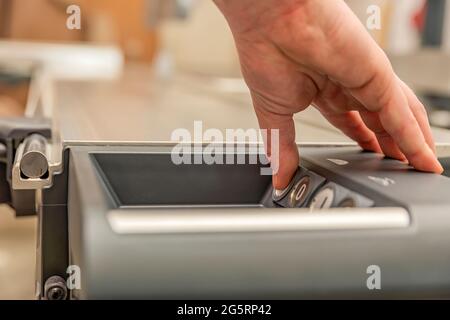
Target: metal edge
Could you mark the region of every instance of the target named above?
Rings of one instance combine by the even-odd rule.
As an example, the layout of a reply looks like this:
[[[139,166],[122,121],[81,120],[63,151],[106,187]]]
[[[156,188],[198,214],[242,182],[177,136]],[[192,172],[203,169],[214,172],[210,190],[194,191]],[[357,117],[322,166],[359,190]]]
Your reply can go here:
[[[391,208],[375,208],[353,209],[338,208],[319,211],[312,211],[308,209],[287,209],[281,210],[265,208],[243,208],[239,211],[221,208],[197,209],[190,208],[178,209],[117,209],[107,212],[107,219],[112,230],[118,234],[171,234],[216,233],[273,232],[313,231],[382,229],[407,228],[411,223],[410,214],[403,208]]]

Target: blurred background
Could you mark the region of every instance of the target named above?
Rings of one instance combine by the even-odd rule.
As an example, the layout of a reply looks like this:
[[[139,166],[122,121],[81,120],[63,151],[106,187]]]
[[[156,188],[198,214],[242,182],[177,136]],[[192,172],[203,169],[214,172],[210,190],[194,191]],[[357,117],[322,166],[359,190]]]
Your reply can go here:
[[[46,44],[43,59],[62,47],[51,47],[52,44],[91,44],[117,47],[123,55],[126,69],[140,68],[145,73],[158,73],[158,81],[170,80],[175,75],[181,73],[240,80],[239,64],[232,39],[224,19],[210,0],[4,0],[0,0],[0,116],[19,116],[24,114],[30,99],[31,65],[13,62],[8,56],[34,55],[20,43]],[[380,14],[380,27],[369,31],[389,56],[395,69],[403,80],[414,88],[428,108],[432,125],[443,128],[450,128],[450,0],[349,0],[346,1],[365,25],[373,12],[367,9],[376,4]],[[12,211],[5,207],[0,207],[0,299],[30,299],[34,298],[35,218],[14,219]],[[81,29],[70,29],[65,26],[69,15],[67,8],[75,3],[81,10]],[[70,60],[70,51],[65,53]],[[95,50],[89,53],[94,57]]]

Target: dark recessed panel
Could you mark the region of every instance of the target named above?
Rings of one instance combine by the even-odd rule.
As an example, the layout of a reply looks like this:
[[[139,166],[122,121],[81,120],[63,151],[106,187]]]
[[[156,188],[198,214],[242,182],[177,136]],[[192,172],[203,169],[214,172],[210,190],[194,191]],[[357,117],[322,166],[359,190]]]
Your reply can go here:
[[[93,155],[99,170],[103,175],[112,192],[117,196],[122,206],[175,205],[259,205],[271,184],[271,176],[261,175],[262,164],[249,164],[248,158],[245,164],[232,164],[228,165],[186,164],[176,165],[172,162],[170,154],[142,154],[138,153],[124,154],[116,154],[100,153]]]

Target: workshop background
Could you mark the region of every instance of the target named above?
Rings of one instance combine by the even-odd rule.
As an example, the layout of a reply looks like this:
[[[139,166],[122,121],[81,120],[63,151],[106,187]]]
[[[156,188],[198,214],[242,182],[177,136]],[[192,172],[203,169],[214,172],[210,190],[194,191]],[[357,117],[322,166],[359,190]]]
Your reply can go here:
[[[123,52],[127,63],[148,68],[149,72],[157,72],[169,79],[173,73],[182,72],[236,78],[240,77],[239,65],[232,38],[222,16],[210,0],[69,0],[0,0],[0,41],[75,42],[118,45]],[[418,92],[429,109],[431,122],[436,126],[450,129],[450,0],[347,0],[349,4],[365,25],[370,14],[367,10],[372,5],[377,5],[381,13],[381,29],[370,30],[372,35],[388,54],[398,74]],[[3,205],[0,209],[0,299],[34,299],[34,283],[36,218],[17,219],[9,208]],[[29,78],[6,61],[0,60],[0,116],[18,116],[24,113],[28,96]],[[81,30],[66,29],[67,7],[75,3],[81,7]]]

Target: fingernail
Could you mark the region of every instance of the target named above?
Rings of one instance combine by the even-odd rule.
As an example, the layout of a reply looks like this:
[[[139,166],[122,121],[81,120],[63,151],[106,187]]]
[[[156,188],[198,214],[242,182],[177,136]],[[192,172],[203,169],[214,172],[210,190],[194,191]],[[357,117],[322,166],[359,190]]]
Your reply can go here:
[[[290,187],[291,186],[289,186],[284,189],[280,190],[281,189],[274,189],[273,192],[273,199],[275,200],[279,200],[286,194]]]

